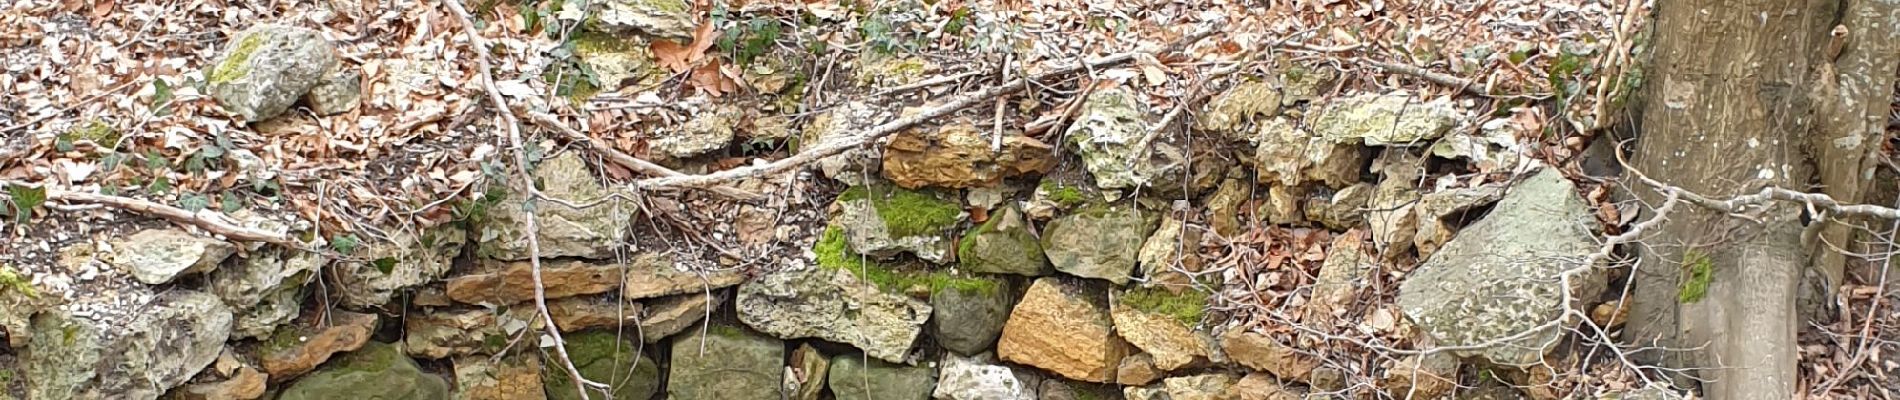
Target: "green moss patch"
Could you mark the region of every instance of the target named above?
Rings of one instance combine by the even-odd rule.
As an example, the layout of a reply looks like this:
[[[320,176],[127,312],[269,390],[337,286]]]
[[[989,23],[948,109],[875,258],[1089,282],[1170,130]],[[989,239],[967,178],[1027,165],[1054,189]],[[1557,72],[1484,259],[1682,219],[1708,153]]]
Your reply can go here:
[[[10,266],[0,265],[0,294],[13,293],[19,293],[31,298],[38,298],[38,292],[27,279]]]
[[[928,192],[910,190],[890,185],[879,185],[874,196],[872,190],[866,186],[854,186],[840,195],[839,201],[852,201],[867,200],[873,205],[892,238],[940,234],[944,229],[955,225],[958,221],[961,211],[956,202],[940,198]]]
[[[819,267],[827,269],[849,271],[863,281],[871,283],[888,292],[904,292],[917,288],[926,288],[932,293],[947,289],[986,295],[994,295],[1000,286],[999,280],[979,277],[954,275],[946,271],[923,271],[900,268],[850,252],[841,227],[832,226],[827,228],[820,240],[812,247]]]
[[[1145,312],[1169,316],[1186,325],[1192,326],[1200,322],[1206,313],[1208,294],[1198,289],[1190,289],[1178,294],[1172,293],[1160,288],[1137,288],[1123,292],[1118,299],[1121,305]]]
[[[262,33],[252,32],[241,39],[231,54],[216,66],[208,78],[211,83],[222,83],[231,81],[248,73],[251,65],[250,60],[251,56],[264,41]]]
[[[1700,250],[1690,249],[1684,253],[1682,266],[1684,275],[1679,288],[1678,301],[1685,304],[1700,302],[1707,294],[1709,285],[1713,278],[1713,260],[1707,253]]]
[[[1082,205],[1088,201],[1085,195],[1080,189],[1073,186],[1067,186],[1051,181],[1045,180],[1039,185],[1039,189],[1047,199],[1064,208],[1070,208]]]
[[[58,135],[58,139],[70,143],[74,143],[82,141],[89,141],[102,146],[111,146],[117,143],[121,136],[117,130],[102,120],[94,119],[84,124],[76,126]]]

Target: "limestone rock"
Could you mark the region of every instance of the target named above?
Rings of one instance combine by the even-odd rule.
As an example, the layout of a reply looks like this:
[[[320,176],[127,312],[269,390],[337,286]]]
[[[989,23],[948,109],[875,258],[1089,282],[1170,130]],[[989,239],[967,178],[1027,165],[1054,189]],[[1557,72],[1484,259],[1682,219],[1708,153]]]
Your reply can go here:
[[[0,265],[0,337],[6,337],[6,341],[0,343],[6,347],[17,349],[24,348],[29,342],[33,334],[31,317],[57,302],[54,296],[44,295],[31,283],[31,279],[9,266]]]
[[[455,257],[460,254],[467,238],[462,230],[449,227],[424,229],[419,235],[398,231],[392,231],[388,242],[369,242],[352,254],[368,261],[340,261],[333,264],[331,273],[338,279],[330,288],[338,293],[343,305],[354,308],[370,308],[389,303],[397,291],[434,282],[449,270]]]
[[[1205,140],[1195,141],[1177,131],[1169,130],[1160,135],[1151,135],[1147,112],[1132,92],[1117,88],[1097,91],[1090,94],[1077,118],[1065,134],[1067,145],[1075,148],[1088,172],[1094,177],[1095,186],[1109,191],[1130,190],[1147,185],[1156,195],[1172,197],[1194,197],[1217,184],[1230,164],[1215,141]]]
[[[783,344],[778,340],[759,336],[731,326],[716,326],[709,329],[710,334],[702,335],[695,329],[692,334],[673,339],[671,346],[671,360],[666,388],[668,398],[678,400],[780,400],[784,354]]]
[[[487,268],[494,272],[459,276],[446,280],[446,294],[455,301],[468,304],[507,305],[535,299],[532,262],[524,261],[510,262],[497,262],[495,266]],[[599,264],[575,260],[546,260],[541,263],[541,278],[546,299],[552,299],[608,292],[620,288],[620,266],[611,264]]]
[[[504,320],[514,320],[506,315],[498,316],[492,311],[484,310],[454,311],[438,310],[434,312],[411,314],[404,318],[404,351],[409,355],[429,359],[438,359],[453,356],[483,353],[493,347],[505,344],[506,338],[502,326]],[[500,342],[491,344],[491,338]]]
[[[361,73],[353,70],[333,70],[324,74],[320,81],[303,96],[303,102],[311,108],[312,112],[320,116],[330,116],[345,113],[355,109],[361,101]]]
[[[1414,207],[1414,214],[1416,229],[1412,241],[1421,259],[1426,258],[1452,239],[1456,231],[1447,219],[1466,216],[1467,212],[1477,208],[1497,201],[1504,196],[1505,190],[1502,185],[1485,185],[1477,187],[1450,189],[1423,195]]]
[[[669,157],[678,158],[686,158],[709,153],[727,147],[735,137],[735,128],[745,117],[743,112],[734,107],[721,107],[709,112],[703,112],[676,129],[663,130],[648,142],[650,150],[658,151]]]
[[[910,253],[926,261],[941,262],[949,260],[952,240],[949,235],[961,218],[962,212],[955,200],[946,198],[934,192],[912,190],[890,185],[852,186],[836,199],[843,211],[839,218],[850,247],[856,253],[878,258],[889,258],[901,253]]]
[[[1348,186],[1333,193],[1330,198],[1309,198],[1304,210],[1307,219],[1333,230],[1345,230],[1353,228],[1364,222],[1367,204],[1377,189],[1373,184],[1361,182]]]
[[[1313,371],[1321,366],[1322,360],[1299,352],[1295,349],[1263,334],[1245,331],[1235,330],[1223,334],[1221,338],[1221,346],[1228,358],[1250,369],[1268,372],[1283,379],[1310,383]]]
[[[1158,368],[1155,364],[1153,356],[1147,353],[1137,353],[1123,358],[1117,370],[1115,383],[1122,385],[1135,386],[1144,386],[1160,380],[1166,372]]]
[[[1327,251],[1328,256],[1321,266],[1317,281],[1313,286],[1307,302],[1301,308],[1302,322],[1319,329],[1331,329],[1340,314],[1347,312],[1357,298],[1357,294],[1363,287],[1371,284],[1370,280],[1377,267],[1376,261],[1364,250],[1364,238],[1354,230],[1336,237]]]
[[[1254,195],[1251,183],[1247,179],[1229,177],[1222,182],[1217,190],[1206,200],[1207,216],[1208,225],[1220,236],[1230,238],[1237,237],[1247,225],[1240,220],[1240,207]]]
[[[232,376],[222,381],[191,384],[172,390],[172,398],[176,400],[251,400],[261,398],[265,394],[268,376],[250,367],[240,367]]]
[[[1311,101],[1327,95],[1334,90],[1334,83],[1338,79],[1339,71],[1329,66],[1312,67],[1305,65],[1290,65],[1281,72],[1279,76],[1281,82],[1282,104],[1286,106],[1291,106],[1297,103]]]
[[[790,400],[818,400],[825,387],[831,364],[831,360],[813,347],[808,343],[801,344],[792,354],[790,361],[792,369],[788,373],[787,381]]]
[[[1547,168],[1513,186],[1488,215],[1468,227],[1414,270],[1401,286],[1398,302],[1405,316],[1440,346],[1461,346],[1477,344],[1528,331],[1561,316],[1570,305],[1563,302],[1566,292],[1579,298],[1593,298],[1604,286],[1603,270],[1573,263],[1597,249],[1594,228],[1597,224],[1590,206],[1574,193],[1574,185],[1554,169]],[[1540,362],[1561,336],[1561,328],[1552,325],[1523,339],[1488,348],[1455,352],[1464,357],[1480,357],[1501,365],[1523,366]],[[1565,288],[1557,277],[1577,268],[1584,269],[1570,280],[1573,286]]]
[[[657,343],[663,339],[696,326],[707,314],[709,308],[716,309],[728,294],[721,292],[710,296],[701,294],[688,294],[666,297],[650,301],[644,304],[642,316],[639,325],[643,342],[650,344]]]
[[[1288,118],[1274,118],[1257,124],[1254,139],[1255,151],[1249,162],[1255,167],[1258,180],[1264,183],[1276,183],[1283,186],[1298,186],[1306,182],[1318,182],[1330,187],[1339,188],[1358,182],[1366,159],[1364,151],[1356,144],[1332,141],[1295,126]]]
[[[1235,400],[1299,400],[1305,397],[1304,393],[1292,390],[1282,385],[1276,377],[1265,373],[1249,373],[1228,389],[1228,397]],[[1436,397],[1419,397],[1423,398],[1438,398]]]
[[[1314,133],[1336,143],[1364,143],[1368,145],[1412,146],[1425,145],[1443,135],[1453,128],[1461,114],[1446,97],[1426,102],[1404,93],[1360,95],[1334,101],[1321,111],[1312,123]]]
[[[1277,225],[1289,225],[1302,224],[1305,220],[1301,209],[1306,190],[1299,187],[1293,187],[1274,185],[1268,188],[1265,202],[1259,205],[1256,214],[1265,216],[1265,220],[1270,224]]]
[[[1155,228],[1155,214],[1125,205],[1095,205],[1057,218],[1046,225],[1043,230],[1042,247],[1056,270],[1081,277],[1103,279],[1118,284],[1126,284],[1136,266],[1142,244]]]
[[[1408,393],[1417,398],[1446,398],[1457,388],[1458,372],[1460,363],[1457,358],[1447,353],[1441,352],[1422,355],[1412,355],[1399,359],[1395,365],[1387,369],[1381,383],[1385,390],[1392,393]]]
[[[907,297],[884,293],[874,285],[861,281],[849,271],[824,269],[804,269],[772,273],[741,285],[738,290],[736,306],[741,321],[759,331],[784,339],[815,338],[851,345],[863,350],[871,357],[893,362],[903,362],[933,309],[930,305]]]
[[[253,254],[228,267],[213,271],[210,275],[209,289],[235,310],[235,336],[239,338],[266,338],[279,326],[293,320],[299,315],[303,297],[302,286],[315,278],[316,272],[330,260],[315,253],[269,248]]]
[[[627,86],[645,86],[665,78],[666,74],[654,59],[646,40],[638,36],[583,31],[573,33],[571,37],[574,44],[574,56],[594,73],[600,85],[599,89],[605,91],[617,90]],[[569,82],[581,82],[580,71],[569,70],[560,78]],[[573,90],[584,95],[585,91]]]
[[[601,29],[620,32],[637,32],[664,38],[677,39],[683,42],[692,40],[696,23],[691,4],[683,0],[608,0],[601,3],[594,16],[594,20]]]
[[[1231,135],[1238,133],[1244,125],[1257,117],[1274,117],[1278,115],[1281,104],[1280,90],[1263,81],[1248,81],[1239,84],[1211,100],[1206,106],[1207,111],[1199,114],[1196,123],[1196,128],[1206,130],[1227,133]]]
[[[942,400],[1036,400],[1037,389],[1032,382],[1026,381],[1010,367],[995,364],[984,356],[965,357],[949,354],[942,363],[938,382],[931,397]]]
[[[952,188],[965,188],[995,186],[1004,178],[1046,172],[1054,165],[1053,148],[1033,138],[1020,135],[1010,135],[1003,138],[1001,151],[991,151],[991,131],[978,129],[973,123],[957,122],[934,129],[917,128],[895,134],[884,149],[883,175],[897,185],[912,189],[928,186]]]
[[[1481,171],[1510,171],[1529,158],[1524,148],[1517,143],[1517,129],[1509,124],[1509,119],[1498,119],[1485,124],[1476,132],[1459,131],[1448,134],[1436,141],[1430,148],[1430,153],[1438,158],[1467,160]]]
[[[1130,351],[1127,344],[1116,335],[1106,305],[1101,302],[1107,298],[1103,291],[1055,278],[1040,278],[1035,281],[1012,312],[997,346],[1000,359],[1043,369],[1071,379],[1102,383],[1112,383],[1121,360]]]
[[[654,361],[638,351],[642,347],[637,343],[616,337],[617,333],[606,331],[593,331],[566,336],[568,351],[575,367],[586,380],[610,384],[610,396],[605,398],[613,400],[643,400],[652,398],[660,389],[660,369]],[[540,368],[540,383],[545,387],[548,400],[572,400],[581,398],[563,367]],[[773,368],[779,364],[774,360]],[[590,392],[591,396],[600,392]]]
[[[838,143],[848,143],[856,138],[857,131],[879,124],[886,114],[871,104],[860,102],[847,102],[812,118],[801,134],[797,149],[801,152]],[[846,151],[842,154],[825,158],[816,162],[824,176],[852,185],[866,184],[868,179],[877,176],[881,168],[881,146],[867,146]]]
[[[1195,332],[1181,320],[1171,315],[1165,315],[1147,311],[1129,305],[1124,301],[1117,301],[1111,307],[1111,315],[1118,334],[1129,343],[1152,356],[1154,366],[1164,371],[1172,371],[1204,364],[1211,356],[1212,347],[1210,341]]]
[[[1145,387],[1127,386],[1123,388],[1123,398],[1127,400],[1172,400],[1169,396],[1165,388],[1157,385]]]
[[[619,301],[612,296],[587,296],[569,297],[547,300],[548,314],[562,332],[582,331],[599,328],[613,329],[636,326],[644,312],[642,304],[628,301]],[[515,307],[529,309],[536,306],[531,302],[523,302]],[[510,312],[515,312],[511,307]]]
[[[537,222],[540,256],[544,258],[571,257],[606,259],[612,258],[614,248],[624,240],[634,212],[634,207],[618,205],[611,200],[591,207],[577,208],[549,201],[536,201],[533,212]],[[527,211],[524,206],[528,193],[510,193],[503,201],[490,207],[487,220],[480,223],[478,229],[478,255],[498,260],[524,260],[529,258],[527,232],[521,232]],[[542,184],[541,191],[548,196],[579,204],[589,204],[608,199],[611,194],[589,171],[578,152],[569,151],[542,161],[534,170],[534,178]]]
[[[668,255],[652,253],[633,255],[627,262],[627,267],[622,271],[626,276],[622,284],[621,296],[625,299],[642,299],[685,294],[702,293],[737,285],[746,278],[735,270],[713,271],[709,272],[681,271],[672,258]]]
[[[1388,174],[1379,183],[1367,205],[1368,210],[1366,216],[1376,253],[1392,256],[1406,251],[1412,248],[1417,229],[1416,210],[1420,197],[1411,180]]]
[[[923,57],[911,56],[902,56],[874,51],[872,52],[863,52],[857,61],[853,76],[858,86],[898,86],[908,84],[935,73],[939,68],[935,63]]]
[[[1163,385],[1170,400],[1225,400],[1228,393],[1238,380],[1235,376],[1218,373],[1207,374],[1167,378],[1163,380]]]
[[[282,113],[312,89],[323,82],[323,74],[335,67],[338,61],[332,45],[317,30],[282,25],[261,24],[235,35],[205,74],[208,93],[227,110],[252,123],[263,121]]]
[[[1052,273],[1040,241],[1028,230],[1029,226],[1015,206],[1005,205],[991,215],[989,220],[969,230],[960,242],[958,257],[959,266],[962,270],[976,273],[1013,274],[1027,276],[1043,276]]]
[[[394,345],[371,341],[361,348],[325,364],[323,368],[289,385],[279,396],[278,400],[308,400],[358,398],[362,399],[379,398],[426,400],[446,400],[450,398],[450,386],[440,377],[423,372],[414,361],[404,356]]]
[[[278,381],[288,380],[313,370],[327,361],[335,354],[357,350],[367,343],[377,327],[378,318],[377,314],[367,314],[333,310],[328,317],[328,325],[319,325],[315,319],[308,320],[308,326],[295,326],[280,330],[259,347],[258,357],[266,374]]]
[[[164,284],[183,274],[206,272],[214,269],[237,250],[235,246],[220,240],[196,236],[178,229],[166,228],[141,231],[116,243],[109,262],[129,273],[140,282],[150,285]]]
[[[1162,177],[1150,175],[1153,166],[1143,156],[1150,146],[1142,141],[1149,131],[1146,111],[1134,94],[1126,90],[1117,88],[1096,91],[1089,95],[1080,113],[1065,134],[1069,145],[1074,147],[1081,156],[1088,171],[1094,176],[1096,185],[1104,189],[1130,189],[1150,184],[1152,180]]]
[[[1192,284],[1188,275],[1181,271],[1198,272],[1202,270],[1203,263],[1198,251],[1200,244],[1200,231],[1185,229],[1185,222],[1180,213],[1171,213],[1161,219],[1161,224],[1143,244],[1138,254],[1138,264],[1142,274],[1146,279],[1146,285],[1163,287],[1178,290]]]
[[[483,355],[457,357],[452,361],[456,385],[454,397],[459,400],[541,400],[547,398],[542,379],[544,367],[539,358],[520,354],[511,354],[498,359]],[[569,393],[574,389],[566,388]]]
[[[1000,335],[1009,315],[1013,300],[1007,282],[996,278],[977,278],[989,281],[990,290],[967,290],[956,288],[944,288],[938,290],[929,297],[932,308],[931,322],[933,337],[942,348],[961,354],[973,355],[989,350]]]
[[[838,400],[874,400],[881,399],[904,400],[924,400],[929,398],[935,386],[936,371],[928,367],[896,365],[873,359],[866,363],[859,355],[841,355],[831,359],[831,368],[828,380],[831,391]]]
[[[125,326],[109,326],[104,323],[76,317],[63,310],[43,313],[34,319],[33,329],[41,340],[32,341],[20,361],[26,366],[23,376],[28,383],[28,398],[37,399],[155,399],[170,389],[181,385],[213,362],[223,348],[232,326],[232,312],[217,297],[207,293],[187,290],[174,290],[160,295],[131,321],[113,321]]]

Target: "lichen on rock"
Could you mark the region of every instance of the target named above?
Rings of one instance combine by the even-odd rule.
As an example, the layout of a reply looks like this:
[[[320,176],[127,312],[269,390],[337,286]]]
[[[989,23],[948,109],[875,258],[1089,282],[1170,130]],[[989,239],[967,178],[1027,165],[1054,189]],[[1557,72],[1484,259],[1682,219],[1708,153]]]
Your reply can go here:
[[[477,227],[478,255],[497,260],[524,260],[529,258],[528,233],[523,231],[528,211],[535,214],[540,257],[612,258],[614,249],[625,240],[635,209],[612,199],[612,190],[602,185],[589,170],[578,152],[569,151],[546,159],[534,168],[534,177],[544,195],[576,204],[595,204],[589,207],[575,207],[549,201],[535,201],[531,212],[527,204],[529,194],[518,191],[510,192],[500,203],[490,207],[486,220],[479,222]]]
[[[1327,105],[1312,123],[1314,134],[1336,143],[1362,143],[1374,146],[1423,146],[1450,131],[1462,115],[1447,99],[1423,101],[1404,93],[1360,95],[1339,100]]]
[[[332,46],[317,30],[281,25],[263,24],[239,33],[223,52],[206,75],[207,90],[224,108],[243,117],[248,122],[259,122],[282,113],[321,82],[325,72],[333,70],[338,62]]]
[[[1155,228],[1157,215],[1132,206],[1099,204],[1057,218],[1044,227],[1042,246],[1054,269],[1076,276],[1101,279],[1118,284],[1125,284],[1136,267],[1141,247]]]

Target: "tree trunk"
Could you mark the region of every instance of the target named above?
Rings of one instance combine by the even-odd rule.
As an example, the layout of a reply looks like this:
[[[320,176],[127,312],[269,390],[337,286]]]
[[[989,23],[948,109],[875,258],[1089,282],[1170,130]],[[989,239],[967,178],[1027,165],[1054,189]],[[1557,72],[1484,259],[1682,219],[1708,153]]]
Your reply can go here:
[[[1866,125],[1870,86],[1885,84],[1882,99],[1890,92],[1894,74],[1892,58],[1891,35],[1900,28],[1891,11],[1894,0],[1856,0],[1846,6],[1835,0],[1659,1],[1655,43],[1643,96],[1640,137],[1632,168],[1658,180],[1704,195],[1726,197],[1774,186],[1802,190],[1820,182],[1830,194],[1858,195],[1868,163],[1865,154],[1876,146]],[[1804,243],[1801,206],[1782,204],[1752,213],[1750,221],[1695,207],[1678,207],[1640,249],[1631,326],[1624,339],[1639,345],[1669,348],[1643,353],[1670,366],[1691,368],[1703,382],[1706,396],[1715,399],[1786,399],[1795,397],[1796,332],[1804,325],[1794,310],[1797,284],[1805,266],[1838,264],[1838,259],[1820,255],[1813,241]],[[1838,22],[1863,32],[1854,46],[1830,50],[1830,35]],[[1654,207],[1663,197],[1648,188],[1632,187],[1639,199]],[[1840,277],[1838,265],[1831,273],[1821,269],[1833,284]],[[1705,296],[1683,289],[1705,285]],[[1836,75],[1836,53],[1844,63]],[[1886,44],[1871,44],[1875,38],[1886,38]]]

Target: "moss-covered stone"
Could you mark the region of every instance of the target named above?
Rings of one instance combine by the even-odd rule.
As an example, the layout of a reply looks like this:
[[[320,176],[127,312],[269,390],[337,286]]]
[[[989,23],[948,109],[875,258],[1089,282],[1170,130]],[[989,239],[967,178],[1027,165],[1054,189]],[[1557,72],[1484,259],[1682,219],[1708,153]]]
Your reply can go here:
[[[591,331],[566,336],[568,354],[583,377],[591,381],[612,385],[610,400],[645,400],[653,397],[660,388],[659,368],[655,362],[643,354],[636,352],[642,345],[633,341],[634,336],[617,337],[615,332]],[[542,381],[548,400],[568,400],[581,398],[564,368],[543,368]],[[559,365],[556,361],[544,360],[546,365]]]
[[[1027,228],[1027,223],[1014,206],[1004,206],[985,223],[969,230],[959,243],[958,260],[963,270],[975,272],[1040,276],[1051,274],[1053,270],[1049,265],[1040,242]]]
[[[696,331],[671,339],[671,360],[666,388],[666,398],[677,400],[779,400],[784,367],[785,345],[779,340],[733,329],[720,334],[700,335]]]
[[[332,45],[316,30],[286,25],[260,24],[235,36],[207,73],[207,91],[222,107],[252,123],[268,119],[282,113],[322,81],[325,73],[333,71],[339,63]]]
[[[944,290],[955,290],[974,293],[993,294],[997,289],[995,282],[984,278],[957,275],[947,271],[929,271],[897,263],[883,262],[856,254],[848,248],[842,229],[836,225],[827,228],[813,248],[817,265],[824,269],[848,271],[861,280],[875,285],[884,291],[894,293],[907,293],[911,292],[934,293]]]
[[[1200,289],[1189,289],[1177,294],[1163,289],[1150,287],[1131,289],[1122,293],[1118,300],[1120,304],[1141,311],[1170,317],[1190,327],[1199,323],[1205,315],[1207,308],[1208,294]]]
[[[958,203],[944,195],[930,191],[912,190],[886,184],[854,186],[840,195],[838,202],[843,210],[841,221],[847,241],[852,249],[858,253],[880,258],[888,258],[907,251],[926,261],[939,262],[948,261],[951,250],[947,234],[956,227],[963,214]]]
[[[328,363],[321,369],[292,383],[280,396],[279,400],[308,400],[352,398],[357,399],[386,398],[392,399],[449,400],[449,387],[442,378],[422,371],[413,360],[406,357],[393,345],[377,342],[370,342],[360,349]]]
[[[653,84],[664,77],[649,49],[647,41],[635,35],[617,35],[599,32],[581,31],[573,36],[575,55],[588,66],[600,86],[595,88],[578,70],[561,71],[551,70],[543,75],[562,74],[562,83],[570,89],[568,94],[570,98],[584,99],[601,90],[615,90],[627,85],[642,86]]]

